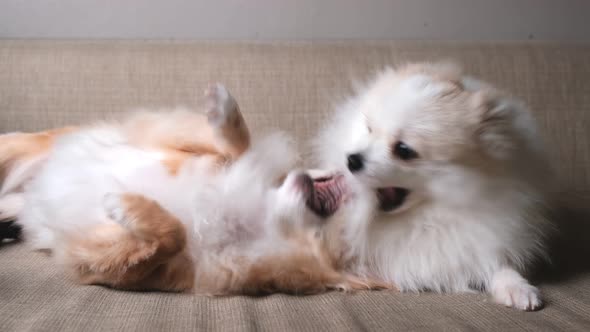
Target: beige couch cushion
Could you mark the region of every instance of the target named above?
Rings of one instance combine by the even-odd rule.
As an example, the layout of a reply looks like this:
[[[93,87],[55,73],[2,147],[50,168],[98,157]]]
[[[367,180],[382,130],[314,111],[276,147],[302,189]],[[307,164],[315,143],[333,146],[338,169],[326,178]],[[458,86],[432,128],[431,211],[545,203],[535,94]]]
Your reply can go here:
[[[469,72],[484,78],[524,99],[532,107],[550,149],[562,185],[560,191],[565,201],[588,201],[590,186],[590,46],[531,43],[462,44],[454,43],[383,42],[367,43],[286,43],[264,44],[106,41],[102,42],[0,41],[0,132],[41,129],[112,116],[134,107],[160,108],[175,105],[195,106],[206,82],[222,81],[235,93],[250,126],[256,134],[273,129],[289,130],[302,143],[314,134],[335,104],[349,92],[352,79],[364,79],[383,66],[407,61],[453,59],[461,61]],[[394,292],[362,292],[355,294],[332,293],[319,296],[297,297],[278,295],[262,298],[233,297],[227,298],[209,298],[172,294],[118,292],[98,287],[77,286],[64,277],[48,258],[41,254],[29,252],[22,243],[0,247],[0,330],[147,330],[151,329],[286,330],[423,330],[458,329],[501,330],[588,329],[590,325],[590,273],[583,272],[545,281],[540,286],[547,299],[547,307],[539,313],[522,313],[492,304],[482,295],[399,294]],[[579,254],[588,254],[583,247],[564,241]],[[577,238],[590,239],[577,231]]]
[[[590,282],[587,274],[558,285],[546,284],[541,288],[548,302],[544,310],[532,313],[521,312],[493,304],[482,294],[442,295],[427,293],[419,294],[402,294],[386,291],[365,291],[354,294],[334,293],[303,297],[276,295],[259,298],[244,297],[208,298],[184,294],[136,293],[111,290],[96,286],[80,286],[72,284],[44,254],[28,252],[23,244],[0,248],[0,330],[5,331],[107,331],[111,330],[136,331],[217,330],[221,331],[250,330],[277,331],[344,331],[377,330],[388,331],[445,330],[508,331],[525,329],[532,331],[559,330],[587,330],[590,325]]]

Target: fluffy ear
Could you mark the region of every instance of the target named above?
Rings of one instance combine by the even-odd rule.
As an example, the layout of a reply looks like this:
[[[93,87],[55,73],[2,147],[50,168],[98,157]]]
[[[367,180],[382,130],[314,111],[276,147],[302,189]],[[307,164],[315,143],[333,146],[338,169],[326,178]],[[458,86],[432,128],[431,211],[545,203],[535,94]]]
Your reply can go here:
[[[530,140],[534,140],[534,123],[528,111],[524,105],[520,100],[505,95],[496,91],[486,89],[474,93],[473,98],[477,112],[475,136],[485,153],[494,158],[499,159],[508,159]]]

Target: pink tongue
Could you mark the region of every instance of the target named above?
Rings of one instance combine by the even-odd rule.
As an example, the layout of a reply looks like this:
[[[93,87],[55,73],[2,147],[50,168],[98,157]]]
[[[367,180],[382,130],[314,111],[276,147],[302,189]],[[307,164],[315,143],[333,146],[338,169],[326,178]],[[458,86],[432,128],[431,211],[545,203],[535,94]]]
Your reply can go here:
[[[310,196],[307,202],[308,207],[321,217],[327,218],[334,214],[338,209],[344,195],[343,178],[341,175],[328,178],[316,179],[313,182],[314,192]]]

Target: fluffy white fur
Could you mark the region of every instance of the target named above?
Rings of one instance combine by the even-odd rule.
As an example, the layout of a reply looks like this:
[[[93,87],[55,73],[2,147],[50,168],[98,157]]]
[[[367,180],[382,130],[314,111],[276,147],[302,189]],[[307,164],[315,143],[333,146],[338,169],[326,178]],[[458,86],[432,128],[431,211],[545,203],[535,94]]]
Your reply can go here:
[[[302,193],[295,180],[299,172],[293,171],[297,156],[289,137],[279,133],[271,135],[257,142],[231,166],[223,168],[215,174],[209,169],[213,165],[202,155],[184,165],[178,174],[171,175],[161,161],[162,153],[143,149],[128,143],[118,124],[106,125],[66,135],[59,139],[44,167],[28,186],[25,199],[26,205],[18,218],[24,227],[26,238],[35,249],[52,249],[59,261],[62,237],[83,234],[94,225],[116,222],[117,209],[121,207],[116,194],[127,192],[141,194],[156,201],[183,222],[188,230],[190,251],[197,266],[196,278],[206,277],[200,273],[210,273],[217,261],[227,268],[235,260],[244,265],[265,255],[277,255],[297,249],[281,232],[281,226],[299,227],[316,217],[306,209]],[[288,172],[288,178],[278,187],[279,180]]]
[[[462,292],[485,289],[501,304],[525,310],[535,310],[542,306],[540,292],[522,277],[536,257],[544,255],[543,239],[549,224],[543,215],[543,191],[547,178],[542,147],[529,113],[521,103],[497,91],[487,84],[465,76],[455,66],[423,64],[398,69],[387,69],[343,105],[314,142],[319,165],[323,168],[345,172],[352,186],[357,188],[357,197],[348,203],[346,241],[350,244],[351,256],[359,257],[354,272],[374,275],[406,291]],[[388,213],[378,211],[374,191],[378,188],[391,186],[407,188],[412,192],[400,208]],[[393,143],[402,140],[420,154],[416,160],[404,161],[392,156]],[[364,158],[364,169],[351,175],[347,168],[347,154],[360,153]],[[351,217],[351,212],[358,211],[357,217]]]

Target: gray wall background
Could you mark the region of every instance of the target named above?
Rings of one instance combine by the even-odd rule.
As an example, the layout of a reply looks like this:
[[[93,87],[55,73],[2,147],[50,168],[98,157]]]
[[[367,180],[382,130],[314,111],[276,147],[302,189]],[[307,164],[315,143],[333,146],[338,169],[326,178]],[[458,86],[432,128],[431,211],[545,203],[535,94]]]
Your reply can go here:
[[[429,39],[473,40],[523,40],[528,39],[590,42],[590,0],[220,0],[0,0],[0,38],[96,38],[235,39],[283,40],[302,39]]]

